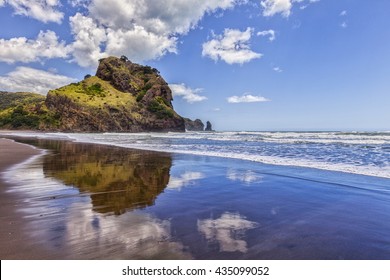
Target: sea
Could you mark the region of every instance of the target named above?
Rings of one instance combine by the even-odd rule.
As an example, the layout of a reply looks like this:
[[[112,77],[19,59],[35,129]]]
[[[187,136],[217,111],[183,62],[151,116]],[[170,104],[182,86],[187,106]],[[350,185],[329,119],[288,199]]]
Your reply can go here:
[[[197,132],[175,133],[36,133],[14,133],[20,136],[67,140],[77,142],[103,144],[121,147],[164,152],[208,156],[237,159],[273,165],[302,167],[379,177],[390,178],[390,132],[259,132],[243,131],[241,132]]]

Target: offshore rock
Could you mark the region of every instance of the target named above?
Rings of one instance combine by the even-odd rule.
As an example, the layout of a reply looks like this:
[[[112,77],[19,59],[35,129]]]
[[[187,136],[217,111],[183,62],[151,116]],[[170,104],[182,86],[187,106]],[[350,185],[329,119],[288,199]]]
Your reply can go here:
[[[208,121],[207,120],[206,125],[205,131],[213,131],[212,126],[212,124]]]
[[[202,131],[204,130],[204,126],[203,122],[199,119],[194,120],[194,121],[190,119],[186,118],[184,118],[185,122],[185,127],[186,131]]]

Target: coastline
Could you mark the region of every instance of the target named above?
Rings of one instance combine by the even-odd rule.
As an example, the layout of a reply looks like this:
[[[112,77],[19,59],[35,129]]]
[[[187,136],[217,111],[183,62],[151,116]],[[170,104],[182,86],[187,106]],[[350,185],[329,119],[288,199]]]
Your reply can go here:
[[[299,132],[220,132],[152,133],[49,133],[29,131],[22,131],[14,132],[0,131],[0,136],[59,140],[96,144],[100,144],[139,150],[185,154],[189,155],[206,156],[241,160],[278,167],[279,166],[304,168],[311,168],[333,172],[339,172],[381,178],[390,180],[390,168],[386,154],[388,150],[386,145],[390,144],[390,133],[382,132],[371,133],[361,132],[346,133],[340,132]]]
[[[25,221],[22,215],[17,211],[23,202],[23,198],[18,194],[7,192],[7,190],[12,186],[3,179],[2,173],[16,164],[19,164],[34,156],[38,156],[41,152],[33,147],[25,144],[18,143],[10,139],[0,138],[0,214],[1,212],[0,221],[1,226],[0,229],[0,259],[20,260],[43,259],[50,259],[51,257],[39,246],[35,245],[33,240],[25,232]]]

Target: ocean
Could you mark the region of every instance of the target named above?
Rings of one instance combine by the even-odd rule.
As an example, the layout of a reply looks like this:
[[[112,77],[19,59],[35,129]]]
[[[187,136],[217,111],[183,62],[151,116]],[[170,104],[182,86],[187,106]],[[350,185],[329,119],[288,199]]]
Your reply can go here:
[[[2,132],[17,141],[37,147],[45,152],[0,174],[3,180],[12,186],[8,191],[20,197],[19,210],[25,220],[25,232],[35,240],[35,246],[41,246],[54,254],[43,257],[66,259],[390,259],[390,132],[198,132],[176,133],[64,133]]]
[[[111,145],[121,147],[164,152],[188,154],[238,159],[274,165],[303,167],[373,176],[377,177],[390,178],[390,132],[187,132],[185,133],[57,133],[17,133],[13,135],[27,136],[43,138],[68,140],[79,142]]]

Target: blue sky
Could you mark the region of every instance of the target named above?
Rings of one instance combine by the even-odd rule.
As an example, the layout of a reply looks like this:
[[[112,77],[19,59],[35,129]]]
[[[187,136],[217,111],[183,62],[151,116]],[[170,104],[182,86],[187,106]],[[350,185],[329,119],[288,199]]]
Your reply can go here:
[[[126,55],[131,61],[156,67],[172,88],[174,95],[174,108],[183,116],[211,121],[216,130],[390,130],[390,0],[363,1],[359,0],[160,0],[0,0],[0,91],[31,91],[46,94],[48,90],[82,79],[87,74],[95,74],[98,59],[110,55]]]

